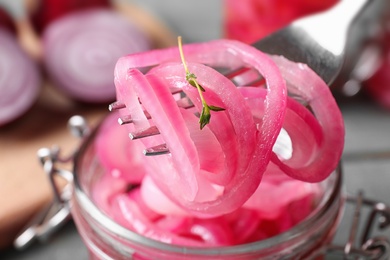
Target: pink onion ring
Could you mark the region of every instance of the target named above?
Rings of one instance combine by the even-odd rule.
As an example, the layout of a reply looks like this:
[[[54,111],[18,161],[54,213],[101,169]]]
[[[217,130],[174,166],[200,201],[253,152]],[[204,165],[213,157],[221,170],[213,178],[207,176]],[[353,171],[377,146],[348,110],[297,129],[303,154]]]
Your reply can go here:
[[[118,113],[113,112],[104,121],[100,127],[101,134],[95,138],[95,145],[96,153],[102,165],[108,171],[116,178],[121,178],[132,184],[140,184],[145,175],[144,162],[144,156],[137,151],[144,149],[142,143],[136,141],[132,141],[128,138],[122,138],[122,136],[126,136],[126,128],[122,127],[117,123]]]
[[[163,164],[159,163],[160,171],[156,172],[157,166],[149,173],[163,192],[171,199],[192,213],[205,216],[210,215],[218,215],[233,211],[242,205],[256,189],[259,184],[272,152],[272,147],[280,130],[285,112],[286,100],[286,88],[278,69],[268,56],[253,47],[235,41],[219,40],[207,43],[184,45],[184,51],[187,61],[192,64],[190,69],[198,76],[200,82],[212,99],[219,99],[225,106],[228,117],[231,122],[229,127],[233,127],[235,135],[230,137],[236,140],[239,149],[244,151],[239,160],[239,165],[238,169],[222,188],[223,192],[219,194],[217,189],[214,194],[210,194],[211,199],[204,201],[197,198],[199,188],[214,184],[208,178],[201,174],[198,161],[194,157],[196,150],[190,138],[189,131],[185,126],[173,98],[168,89],[170,85],[187,89],[193,88],[183,82],[185,75],[184,68],[178,62],[170,69],[164,65],[161,70],[156,68],[145,75],[133,68],[143,68],[181,59],[177,48],[173,48],[126,56],[118,61],[115,72],[115,82],[117,90],[117,99],[126,104],[127,109],[120,112],[124,114],[130,113],[134,118],[135,128],[142,129],[150,125],[151,121],[147,120],[138,101],[139,96],[145,109],[151,114],[153,121],[159,127],[161,135],[157,137],[160,141],[171,145],[172,162]],[[250,113],[234,85],[220,73],[199,63],[220,67],[233,68],[247,64],[255,68],[266,79],[267,85],[264,109],[265,113],[261,125],[257,131]],[[154,138],[150,138],[143,141],[151,146]],[[181,80],[168,80],[181,77]],[[240,150],[237,151],[236,156],[240,156]],[[182,160],[183,154],[188,158]]]
[[[342,115],[334,98],[330,90],[324,81],[306,65],[292,62],[282,57],[274,56],[273,57],[287,83],[289,92],[294,96],[298,96],[309,106],[322,128],[320,134],[318,129],[317,133],[322,135],[322,139],[317,151],[312,154],[301,154],[298,158],[282,161],[275,155],[272,156],[272,161],[276,164],[288,175],[296,179],[311,182],[318,182],[323,180],[331,174],[336,168],[342,155],[344,143],[344,124]],[[297,126],[294,131],[299,130]],[[301,137],[298,141],[302,141]]]

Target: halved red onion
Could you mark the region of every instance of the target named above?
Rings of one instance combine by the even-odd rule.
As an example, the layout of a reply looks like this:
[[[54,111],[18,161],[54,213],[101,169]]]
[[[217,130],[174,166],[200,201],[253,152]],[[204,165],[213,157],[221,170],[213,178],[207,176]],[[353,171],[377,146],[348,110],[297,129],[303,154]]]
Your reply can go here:
[[[0,126],[8,123],[14,120],[26,112],[33,104],[36,100],[40,90],[41,81],[38,67],[20,47],[15,37],[9,32],[4,29],[0,28],[0,109]]]
[[[131,22],[112,10],[104,9],[91,9],[72,13],[61,18],[50,24],[45,30],[43,35],[44,53],[44,60],[47,71],[50,77],[54,82],[56,86],[75,99],[86,102],[102,102],[113,101],[115,98],[115,90],[113,80],[113,73],[116,61],[122,56],[133,53],[144,51],[150,49],[150,41],[144,33]]]

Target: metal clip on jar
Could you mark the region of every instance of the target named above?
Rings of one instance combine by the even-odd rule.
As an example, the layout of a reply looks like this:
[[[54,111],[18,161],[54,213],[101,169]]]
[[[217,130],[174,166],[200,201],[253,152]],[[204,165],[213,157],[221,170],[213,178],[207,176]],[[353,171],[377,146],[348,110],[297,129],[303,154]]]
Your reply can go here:
[[[50,149],[44,148],[39,150],[38,155],[52,185],[54,196],[54,201],[46,211],[39,213],[15,241],[15,246],[19,248],[27,247],[34,239],[41,240],[47,239],[50,235],[72,216],[75,222],[79,232],[89,251],[91,259],[167,259],[171,260],[180,259],[317,259],[323,259],[329,255],[335,255],[349,259],[390,259],[390,245],[388,237],[372,236],[372,231],[379,221],[379,230],[388,227],[390,223],[390,207],[383,203],[366,199],[360,194],[356,197],[349,197],[344,195],[342,187],[342,172],[340,167],[326,180],[321,183],[323,194],[319,195],[320,200],[318,205],[306,219],[289,230],[271,238],[248,244],[217,248],[190,248],[159,242],[145,237],[131,231],[118,224],[108,217],[96,206],[91,198],[91,191],[96,181],[102,176],[103,172],[95,153],[94,139],[99,128],[95,129],[91,134],[84,119],[79,116],[74,116],[69,121],[70,128],[74,135],[84,138],[80,148],[71,156],[67,158],[60,157],[60,150],[56,147]],[[341,217],[345,206],[345,202],[353,204],[355,208],[351,223],[348,241],[342,245],[335,245],[332,241],[335,233],[339,226]],[[54,183],[55,174],[65,178],[68,183],[61,192]],[[60,163],[73,161],[73,172],[58,168]],[[362,207],[367,207],[370,213],[365,223],[361,223]],[[357,230],[359,226],[363,226],[363,232],[357,243]]]

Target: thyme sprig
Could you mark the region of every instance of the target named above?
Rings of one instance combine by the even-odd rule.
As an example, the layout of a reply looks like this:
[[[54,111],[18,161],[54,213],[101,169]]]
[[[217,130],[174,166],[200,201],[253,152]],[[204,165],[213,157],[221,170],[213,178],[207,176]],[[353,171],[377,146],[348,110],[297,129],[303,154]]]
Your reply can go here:
[[[198,83],[196,75],[190,72],[189,70],[186,62],[184,56],[182,44],[182,39],[179,35],[178,40],[178,45],[181,59],[185,70],[186,76],[185,76],[188,83],[192,86],[196,88],[197,88],[202,104],[202,111],[199,120],[200,125],[200,129],[203,129],[206,125],[210,123],[211,115],[210,111],[223,111],[226,109],[212,105],[208,105],[202,93],[206,90]]]

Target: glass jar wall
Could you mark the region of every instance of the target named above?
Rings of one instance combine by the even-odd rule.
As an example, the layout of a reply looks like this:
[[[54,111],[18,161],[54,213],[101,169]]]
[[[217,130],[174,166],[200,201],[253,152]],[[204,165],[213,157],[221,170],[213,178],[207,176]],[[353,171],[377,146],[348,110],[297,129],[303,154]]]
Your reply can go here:
[[[267,239],[246,244],[233,246],[202,248],[185,247],[159,242],[140,235],[118,224],[96,205],[92,195],[94,189],[98,182],[106,173],[96,155],[95,134],[92,134],[84,143],[75,159],[74,174],[74,190],[71,202],[73,218],[80,234],[89,250],[91,259],[167,259],[171,260],[180,259],[306,259],[312,257],[321,259],[320,253],[324,246],[330,243],[339,222],[344,199],[342,192],[342,180],[341,171],[337,170],[327,179],[320,183],[311,185],[319,185],[321,192],[317,195],[317,203],[312,212],[307,218],[289,230]]]

